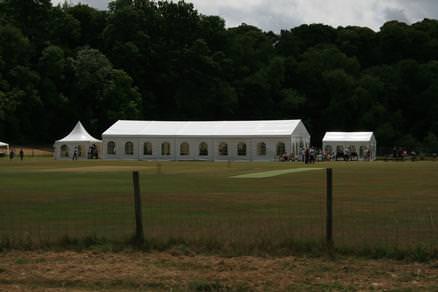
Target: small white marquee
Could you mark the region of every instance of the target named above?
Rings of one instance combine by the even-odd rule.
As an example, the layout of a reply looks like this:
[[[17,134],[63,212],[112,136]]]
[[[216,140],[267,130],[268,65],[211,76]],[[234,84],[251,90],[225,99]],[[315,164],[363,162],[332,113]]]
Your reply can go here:
[[[101,148],[102,141],[95,138],[91,136],[83,126],[79,120],[74,128],[68,135],[61,139],[56,141],[54,145],[55,150],[54,155],[55,159],[72,159],[75,154],[78,159],[85,159],[90,158],[91,149],[96,149],[97,153],[99,153]]]
[[[352,152],[357,153],[359,159],[363,160],[367,159],[371,160],[375,160],[376,156],[376,140],[373,132],[326,132],[322,142],[323,142],[323,148],[326,153],[338,153],[343,151],[348,148]]]

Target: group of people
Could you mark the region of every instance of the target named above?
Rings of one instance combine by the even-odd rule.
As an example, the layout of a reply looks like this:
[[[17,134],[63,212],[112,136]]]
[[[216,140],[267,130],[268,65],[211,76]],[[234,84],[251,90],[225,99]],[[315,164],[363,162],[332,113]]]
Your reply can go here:
[[[12,148],[9,152],[9,158],[10,160],[14,159],[16,155],[15,152],[15,148]],[[25,159],[24,158],[24,150],[21,148],[19,152],[20,161],[21,160]]]
[[[98,149],[96,144],[92,144],[88,149],[87,156],[88,159],[98,159]],[[72,157],[72,160],[78,160],[78,159],[81,155],[81,148],[80,146],[76,146],[74,149]]]
[[[346,161],[358,160],[359,156],[356,151],[352,151],[349,147],[345,147],[342,151],[333,152],[327,151],[323,151],[322,149],[318,149],[314,147],[310,147],[306,148],[301,148],[298,155],[296,155],[293,153],[289,154],[285,152],[279,158],[280,161],[300,161],[306,164],[310,164],[314,163],[318,161],[329,161],[336,160],[336,161],[340,159]],[[364,149],[364,160],[371,160],[371,151],[368,149]]]
[[[94,144],[93,145],[89,147],[88,154],[88,159],[98,159],[98,151],[97,146],[98,145]]]
[[[312,147],[303,149],[305,148],[300,149],[299,154],[300,155],[296,155],[293,153],[289,154],[286,152],[281,155],[280,154],[279,160],[282,161],[300,161],[305,163],[306,164],[311,164],[316,162],[317,161],[323,161],[323,158],[322,151]]]
[[[413,150],[409,152],[401,147],[393,147],[392,156],[393,160],[403,160],[409,156],[412,160],[416,160],[417,153]]]

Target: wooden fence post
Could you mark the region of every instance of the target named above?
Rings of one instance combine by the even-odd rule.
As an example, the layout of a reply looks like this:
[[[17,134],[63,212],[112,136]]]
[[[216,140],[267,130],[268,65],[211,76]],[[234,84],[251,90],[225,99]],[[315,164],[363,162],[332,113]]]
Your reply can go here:
[[[139,172],[134,170],[133,175],[134,199],[135,211],[135,219],[136,227],[135,236],[135,240],[137,244],[140,244],[144,242],[144,235],[143,226],[142,215],[141,198],[140,187],[139,176]]]
[[[329,250],[332,250],[334,246],[333,235],[333,175],[332,168],[327,168],[326,171],[326,243]]]

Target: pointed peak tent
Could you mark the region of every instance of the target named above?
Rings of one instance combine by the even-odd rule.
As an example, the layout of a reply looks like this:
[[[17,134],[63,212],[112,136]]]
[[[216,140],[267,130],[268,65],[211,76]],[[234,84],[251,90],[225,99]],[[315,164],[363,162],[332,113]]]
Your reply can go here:
[[[72,130],[68,135],[61,139],[56,141],[57,142],[85,142],[83,141],[92,142],[102,142],[89,134],[80,121],[78,121],[75,126]]]
[[[97,139],[90,135],[80,121],[78,121],[75,126],[68,135],[61,139],[55,141],[55,150],[54,154],[56,159],[67,159],[78,158],[82,159],[91,158],[90,154],[94,151],[93,149],[99,153],[101,147],[102,141]]]

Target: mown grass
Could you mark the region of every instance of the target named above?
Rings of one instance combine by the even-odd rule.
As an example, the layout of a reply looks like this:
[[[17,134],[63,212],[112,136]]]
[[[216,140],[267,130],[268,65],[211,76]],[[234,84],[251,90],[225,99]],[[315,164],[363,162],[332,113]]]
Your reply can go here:
[[[229,177],[241,174],[304,166],[298,163],[246,163],[174,162],[104,161],[56,161],[41,158],[22,161],[0,160],[0,241],[4,247],[20,246],[24,248],[51,246],[64,242],[81,246],[80,241],[87,238],[104,238],[106,242],[127,243],[133,235],[134,223],[131,170],[140,169],[146,247],[155,249],[177,247],[206,252],[213,250],[228,254],[283,254],[302,251],[322,252],[325,226],[325,179],[323,171],[296,173],[261,179],[237,179]],[[335,244],[338,252],[368,254],[376,257],[387,256],[398,258],[410,255],[417,258],[436,257],[438,242],[438,162],[365,162],[349,163],[317,163],[317,167],[334,167],[334,226]]]

